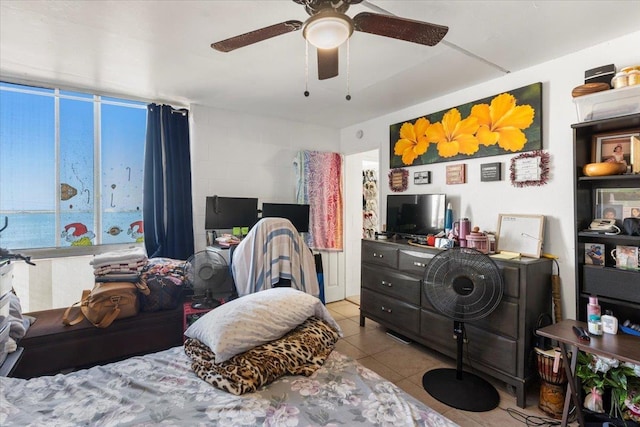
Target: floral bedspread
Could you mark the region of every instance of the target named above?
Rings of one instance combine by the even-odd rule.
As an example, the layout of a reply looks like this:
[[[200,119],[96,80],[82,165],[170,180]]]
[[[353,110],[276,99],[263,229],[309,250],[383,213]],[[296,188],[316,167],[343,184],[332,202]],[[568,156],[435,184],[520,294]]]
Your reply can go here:
[[[160,424],[164,426],[211,425],[234,426],[339,426],[455,426],[455,424],[348,357],[333,350],[322,367],[309,377],[299,376],[286,376],[255,392],[238,396],[219,390],[197,377],[191,369],[191,360],[186,356],[182,347],[176,347],[165,351],[72,373],[31,379],[2,378],[0,390],[0,425],[39,426],[76,426],[80,425],[105,426],[146,426]]]

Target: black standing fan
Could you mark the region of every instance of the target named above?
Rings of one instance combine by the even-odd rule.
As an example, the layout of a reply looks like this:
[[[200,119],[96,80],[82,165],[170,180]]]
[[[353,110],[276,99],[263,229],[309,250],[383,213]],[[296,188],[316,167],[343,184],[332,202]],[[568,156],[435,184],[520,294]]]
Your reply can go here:
[[[464,322],[478,320],[488,316],[498,305],[503,295],[503,282],[499,269],[493,260],[478,250],[467,248],[452,248],[439,253],[431,259],[425,270],[423,284],[423,293],[436,310],[454,321],[454,334],[457,340],[457,369],[436,369],[426,372],[423,377],[423,388],[436,399],[452,407],[473,412],[482,412],[492,410],[499,405],[499,396],[496,389],[488,382],[475,374],[463,371],[463,346],[465,331]]]
[[[214,308],[227,301],[236,297],[237,295],[232,275],[226,260],[219,252],[211,250],[204,250],[196,253],[189,258],[185,264],[184,273],[186,284],[194,290],[192,307],[197,309],[206,308]]]

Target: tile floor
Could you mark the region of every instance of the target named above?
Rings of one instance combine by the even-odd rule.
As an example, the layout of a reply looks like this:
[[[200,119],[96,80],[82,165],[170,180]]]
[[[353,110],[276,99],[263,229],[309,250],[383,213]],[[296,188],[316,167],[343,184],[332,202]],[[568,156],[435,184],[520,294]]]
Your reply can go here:
[[[523,419],[519,420],[512,417],[506,409],[516,410],[524,416],[540,417],[554,421],[538,408],[538,385],[533,383],[529,389],[527,399],[527,407],[523,409],[517,406],[515,395],[511,395],[503,382],[492,381],[500,395],[500,407],[488,412],[470,412],[452,408],[432,398],[422,387],[422,375],[428,370],[439,367],[448,367],[455,368],[455,360],[447,357],[414,343],[404,344],[388,336],[385,329],[370,319],[366,319],[364,328],[359,327],[359,298],[355,298],[327,304],[327,308],[340,325],[344,335],[337,344],[336,349],[342,353],[356,359],[363,365],[396,384],[406,392],[447,417],[462,426],[511,426],[526,425]]]

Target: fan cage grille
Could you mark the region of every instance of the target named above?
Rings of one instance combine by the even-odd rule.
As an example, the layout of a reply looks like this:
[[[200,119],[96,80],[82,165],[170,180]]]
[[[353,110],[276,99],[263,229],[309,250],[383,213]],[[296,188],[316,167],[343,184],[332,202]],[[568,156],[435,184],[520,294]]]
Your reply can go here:
[[[184,276],[186,285],[193,289],[194,297],[209,295],[215,299],[229,296],[235,289],[228,264],[223,256],[216,251],[205,250],[196,253],[189,258],[185,264]]]
[[[441,252],[432,258],[425,270],[423,282],[423,291],[426,297],[436,310],[451,319],[463,322],[482,319],[492,313],[498,306],[502,298],[504,287],[500,270],[492,259],[480,251],[470,248],[452,248]]]

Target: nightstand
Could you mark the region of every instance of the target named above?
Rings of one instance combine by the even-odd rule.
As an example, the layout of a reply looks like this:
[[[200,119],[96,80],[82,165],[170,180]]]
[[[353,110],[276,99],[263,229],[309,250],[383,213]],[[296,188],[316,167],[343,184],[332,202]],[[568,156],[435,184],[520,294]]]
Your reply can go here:
[[[213,309],[214,308],[201,308],[197,309],[192,307],[192,303],[193,302],[189,301],[184,303],[183,308],[183,332],[192,324],[201,317]]]

